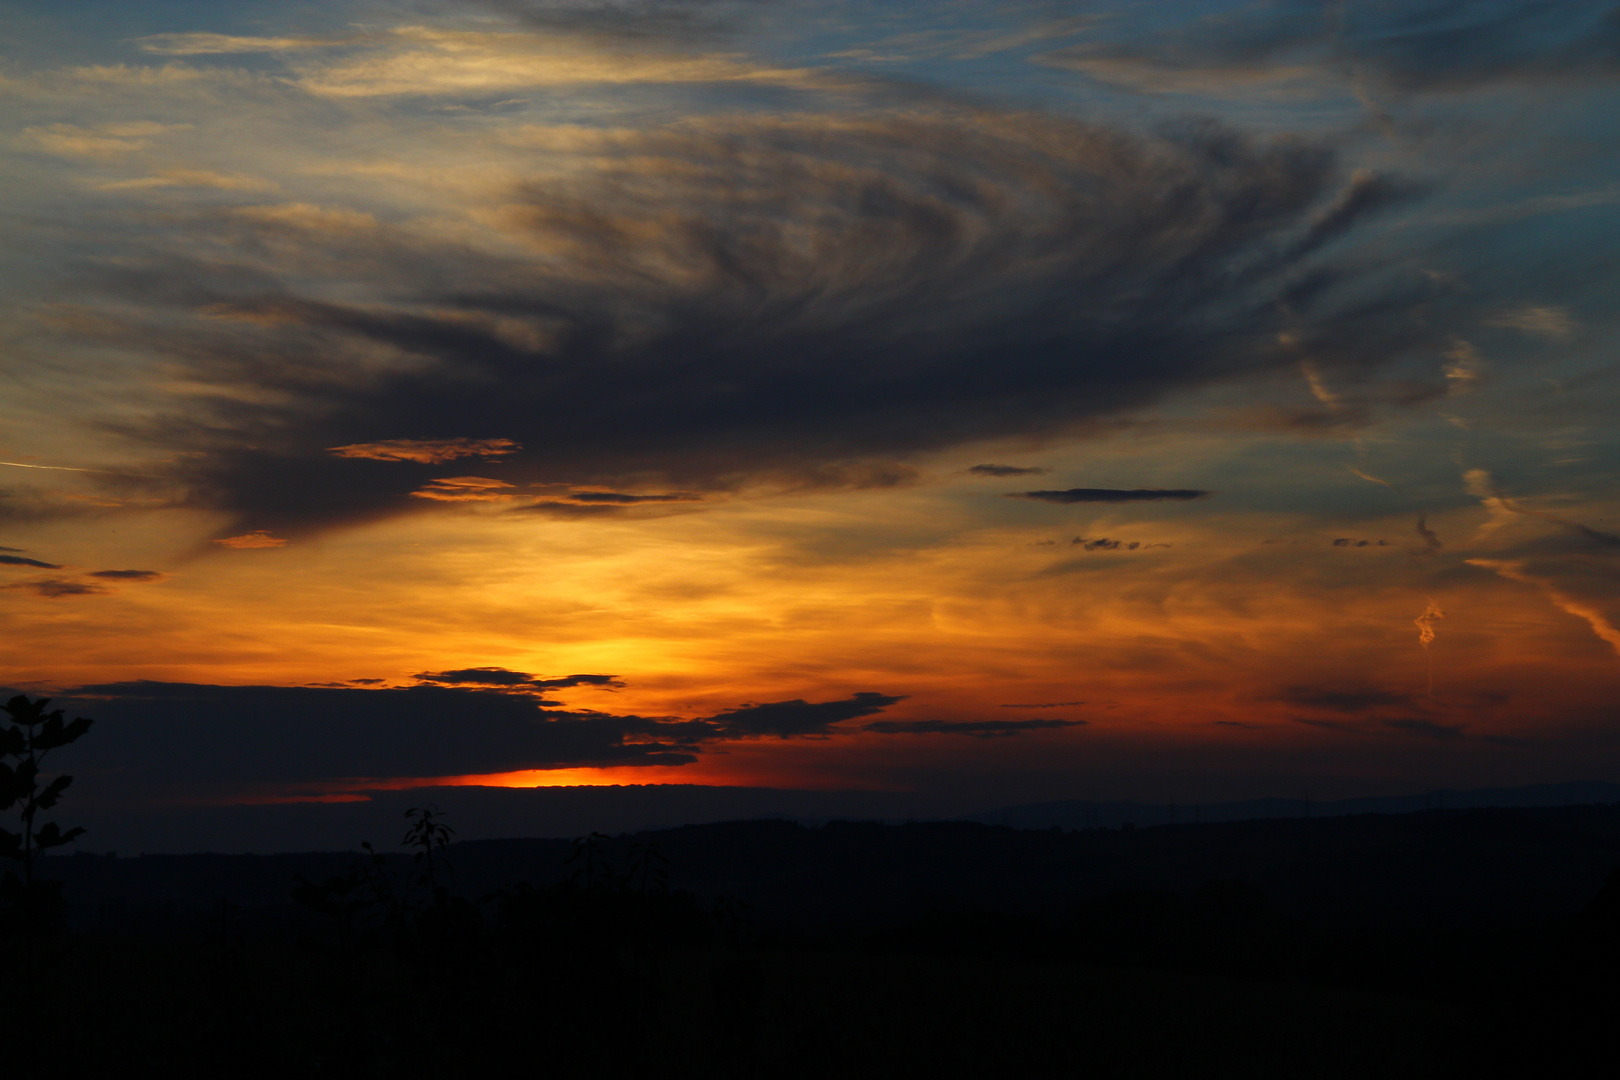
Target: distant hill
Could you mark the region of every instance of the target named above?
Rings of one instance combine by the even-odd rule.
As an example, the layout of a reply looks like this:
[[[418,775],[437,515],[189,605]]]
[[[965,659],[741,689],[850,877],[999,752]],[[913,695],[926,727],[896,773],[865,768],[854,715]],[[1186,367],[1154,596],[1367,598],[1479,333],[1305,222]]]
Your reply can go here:
[[[667,859],[670,887],[689,893],[700,911],[728,902],[763,942],[798,949],[917,955],[968,955],[1194,971],[1246,978],[1289,978],[1361,989],[1465,1001],[1522,991],[1525,978],[1556,959],[1585,986],[1620,962],[1620,804],[1347,814],[1107,829],[1021,829],[971,822],[832,822],[814,827],[783,820],[731,821],[649,831],[604,840],[601,851],[622,875],[651,844]],[[41,872],[63,881],[74,927],[104,935],[203,934],[222,900],[231,900],[250,934],[270,939],[317,927],[288,896],[296,874],[319,882],[356,864],[350,852],[269,855],[53,856]],[[499,891],[520,881],[543,889],[568,879],[572,844],[562,839],[501,839],[455,843],[449,848],[454,891],[487,906]],[[408,855],[388,856],[395,878],[408,872]]]
[[[106,853],[258,853],[355,850],[363,839],[386,848],[399,838],[406,808],[433,803],[448,813],[460,840],[573,837],[594,831],[616,834],[719,822],[767,818],[815,825],[844,819],[888,822],[962,820],[1021,828],[1079,829],[1351,815],[1445,809],[1613,804],[1620,801],[1620,784],[1589,782],[1317,802],[1278,798],[1208,804],[1081,801],[1046,802],[983,810],[904,792],[799,790],[671,784],[524,788],[463,786],[368,792],[358,801],[140,807],[100,793],[90,782],[75,788],[64,822],[89,827],[74,849]]]
[[[1592,781],[1504,788],[1459,790],[1445,789],[1410,795],[1315,801],[1306,796],[1207,803],[1155,803],[1071,800],[1017,805],[966,815],[966,820],[1025,829],[1058,827],[1063,829],[1118,828],[1127,824],[1142,826],[1152,825],[1226,822],[1286,818],[1333,817],[1362,814],[1396,814],[1427,810],[1598,805],[1620,803],[1620,784]]]

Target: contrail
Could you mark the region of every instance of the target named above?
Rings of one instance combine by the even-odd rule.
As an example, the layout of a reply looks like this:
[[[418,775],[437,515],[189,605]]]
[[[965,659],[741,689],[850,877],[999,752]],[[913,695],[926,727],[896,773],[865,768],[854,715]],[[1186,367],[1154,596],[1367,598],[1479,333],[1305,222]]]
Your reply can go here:
[[[1428,675],[1428,694],[1433,696],[1433,680],[1432,657],[1428,648],[1435,639],[1433,620],[1446,617],[1444,611],[1430,598],[1426,598],[1426,609],[1414,622],[1420,631],[1419,638],[1420,645],[1425,651]]]
[[[0,465],[36,469],[42,469],[58,471],[101,472],[106,470],[97,470],[81,468],[55,466],[37,465],[5,461],[0,461]]]
[[[1620,633],[1600,610],[1561,591],[1551,581],[1525,573],[1523,561],[1496,560],[1478,558],[1465,560],[1470,564],[1490,569],[1503,577],[1539,588],[1550,601],[1566,612],[1587,621],[1596,636],[1610,645],[1620,656]]]
[[[1620,537],[1592,528],[1581,523],[1545,512],[1521,506],[1496,486],[1490,474],[1481,468],[1467,471],[1464,479],[1470,493],[1480,497],[1493,517],[1479,532],[1494,531],[1509,514],[1533,517],[1548,521],[1578,533],[1604,546],[1620,547]]]
[[[155,474],[130,473],[119,470],[94,469],[77,467],[53,466],[4,461],[0,461],[0,466],[6,466],[55,471],[69,471],[105,475],[137,477],[155,479],[166,479],[165,477]]]
[[[1390,488],[1394,488],[1396,486],[1390,482],[1369,474],[1353,466],[1347,465],[1345,467],[1353,474],[1364,480]]]

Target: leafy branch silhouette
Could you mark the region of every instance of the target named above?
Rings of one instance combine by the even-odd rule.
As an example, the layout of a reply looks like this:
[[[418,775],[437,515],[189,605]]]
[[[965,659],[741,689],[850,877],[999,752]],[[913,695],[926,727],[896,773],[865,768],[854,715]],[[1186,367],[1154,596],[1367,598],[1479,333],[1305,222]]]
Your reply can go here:
[[[47,851],[70,843],[86,831],[80,826],[63,831],[56,822],[38,823],[39,813],[52,809],[72,782],[72,776],[58,775],[44,782],[42,769],[50,752],[75,741],[88,731],[93,721],[81,717],[68,722],[62,709],[47,711],[50,699],[31,700],[18,694],[2,706],[12,722],[0,730],[0,812],[17,809],[20,828],[17,832],[0,826],[0,855],[21,865],[21,876],[8,869],[0,886],[6,907],[16,911],[25,948],[25,978],[32,982],[36,960],[36,940],[41,933],[61,928],[65,913],[59,883],[36,880],[37,861]]]

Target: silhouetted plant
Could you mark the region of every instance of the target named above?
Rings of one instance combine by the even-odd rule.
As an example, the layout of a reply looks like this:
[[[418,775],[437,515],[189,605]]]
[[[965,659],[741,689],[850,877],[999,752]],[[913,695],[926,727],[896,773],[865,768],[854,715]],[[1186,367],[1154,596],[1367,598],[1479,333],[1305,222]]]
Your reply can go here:
[[[401,843],[410,848],[414,848],[413,861],[421,868],[418,883],[426,886],[435,903],[442,905],[447,897],[447,886],[439,881],[438,869],[442,864],[448,873],[449,869],[443,853],[448,847],[454,830],[443,822],[443,814],[433,805],[407,810],[405,815],[411,823]]]
[[[630,849],[631,865],[630,873],[640,892],[645,894],[652,890],[668,891],[668,869],[669,861],[656,842],[641,841],[632,844]]]
[[[297,903],[332,920],[335,932],[335,946],[329,948],[317,939],[306,937],[301,942],[304,946],[326,954],[337,960],[345,987],[352,987],[355,961],[360,951],[358,922],[364,911],[376,903],[375,896],[368,896],[362,891],[367,883],[365,873],[357,867],[346,874],[332,876],[319,883],[313,883],[299,874],[289,896]]]
[[[594,831],[587,835],[575,838],[573,842],[573,850],[564,865],[570,867],[568,880],[571,885],[590,891],[611,888],[615,880],[612,868],[606,857],[605,846],[609,838],[598,832]]]
[[[89,731],[92,721],[82,718],[66,721],[62,710],[45,711],[50,699],[31,700],[19,694],[2,706],[13,723],[0,731],[0,811],[18,810],[20,832],[0,827],[0,854],[21,865],[21,877],[8,869],[2,882],[5,905],[16,912],[25,946],[25,969],[30,980],[34,971],[36,938],[40,933],[61,929],[66,917],[58,883],[35,880],[37,862],[45,851],[70,843],[86,831],[80,826],[63,831],[55,822],[37,823],[39,813],[52,809],[72,782],[72,776],[58,775],[42,785],[42,767],[50,751],[72,743]]]

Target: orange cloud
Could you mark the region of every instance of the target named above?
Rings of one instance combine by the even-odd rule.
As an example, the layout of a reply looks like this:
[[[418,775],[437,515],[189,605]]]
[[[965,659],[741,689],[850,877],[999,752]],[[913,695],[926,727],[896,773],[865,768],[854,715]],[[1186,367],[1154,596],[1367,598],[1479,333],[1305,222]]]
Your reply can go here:
[[[486,439],[453,438],[432,440],[395,439],[327,448],[334,455],[347,458],[439,464],[465,457],[497,457],[511,454],[522,447],[513,440],[504,438]]]
[[[518,495],[500,489],[510,489],[515,486],[504,481],[487,478],[468,476],[433,479],[426,487],[410,493],[413,497],[445,502],[478,501],[502,501],[514,499]]]
[[[274,537],[264,530],[256,530],[249,533],[215,540],[215,544],[234,549],[253,549],[276,548],[284,546],[290,541],[284,538]]]

